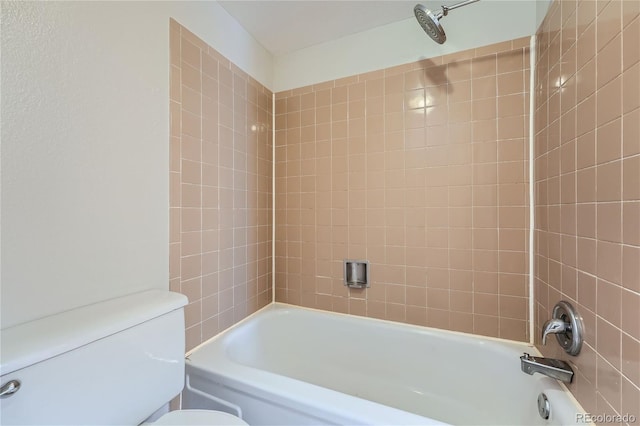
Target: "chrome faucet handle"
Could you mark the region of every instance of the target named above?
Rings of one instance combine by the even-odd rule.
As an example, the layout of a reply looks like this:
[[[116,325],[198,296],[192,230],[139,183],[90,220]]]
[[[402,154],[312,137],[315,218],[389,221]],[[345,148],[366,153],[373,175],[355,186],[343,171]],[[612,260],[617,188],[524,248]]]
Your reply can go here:
[[[571,326],[561,319],[553,319],[546,322],[543,327],[542,334],[542,344],[546,346],[546,339],[549,334],[559,334],[564,333],[567,331],[571,331]]]
[[[584,333],[584,325],[581,317],[571,304],[565,301],[560,301],[555,305],[552,315],[552,319],[546,322],[543,327],[542,334],[542,345],[546,344],[546,337],[550,334],[555,334],[558,342],[563,349],[568,353],[575,356],[579,354],[581,349]]]

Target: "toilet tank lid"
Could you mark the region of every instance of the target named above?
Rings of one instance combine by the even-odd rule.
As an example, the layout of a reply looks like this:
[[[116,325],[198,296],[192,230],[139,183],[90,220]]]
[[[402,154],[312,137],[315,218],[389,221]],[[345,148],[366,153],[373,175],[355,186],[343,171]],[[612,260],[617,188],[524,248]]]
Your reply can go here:
[[[188,301],[184,295],[163,290],[149,290],[81,307],[11,327],[0,331],[0,375],[4,375],[72,350],[136,325],[183,307]]]

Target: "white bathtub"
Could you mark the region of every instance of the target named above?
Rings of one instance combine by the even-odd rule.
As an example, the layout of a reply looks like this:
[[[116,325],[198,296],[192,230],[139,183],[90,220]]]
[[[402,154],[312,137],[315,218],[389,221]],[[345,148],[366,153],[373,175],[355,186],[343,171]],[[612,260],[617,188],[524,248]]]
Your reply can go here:
[[[525,344],[302,308],[281,304],[272,304],[193,351],[187,358],[186,376],[187,384],[183,393],[183,408],[216,408],[239,415],[252,425],[319,424],[453,424],[564,425],[577,424],[577,414],[584,411],[567,390],[556,381],[538,374],[531,376],[521,373],[519,357],[524,351],[538,355],[537,349]],[[551,403],[551,418],[543,420],[537,411],[537,397],[543,391]]]

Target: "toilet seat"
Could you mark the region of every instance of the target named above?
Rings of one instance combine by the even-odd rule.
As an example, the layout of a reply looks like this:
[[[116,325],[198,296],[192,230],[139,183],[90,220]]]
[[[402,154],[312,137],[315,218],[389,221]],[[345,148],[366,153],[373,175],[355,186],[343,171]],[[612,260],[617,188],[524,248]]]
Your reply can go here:
[[[156,422],[150,423],[150,425],[168,426],[171,425],[205,425],[210,426],[217,425],[249,425],[241,419],[235,416],[225,412],[209,410],[199,410],[193,409],[191,410],[176,410],[168,413],[159,418]]]

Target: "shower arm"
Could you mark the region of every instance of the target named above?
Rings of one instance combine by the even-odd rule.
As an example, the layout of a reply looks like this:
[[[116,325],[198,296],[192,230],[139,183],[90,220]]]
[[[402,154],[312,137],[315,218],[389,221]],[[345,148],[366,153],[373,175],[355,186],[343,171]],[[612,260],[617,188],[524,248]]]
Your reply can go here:
[[[478,0],[468,0],[450,6],[446,6],[442,5],[442,16],[447,16],[449,11],[452,10],[462,7],[475,2],[480,1]]]

